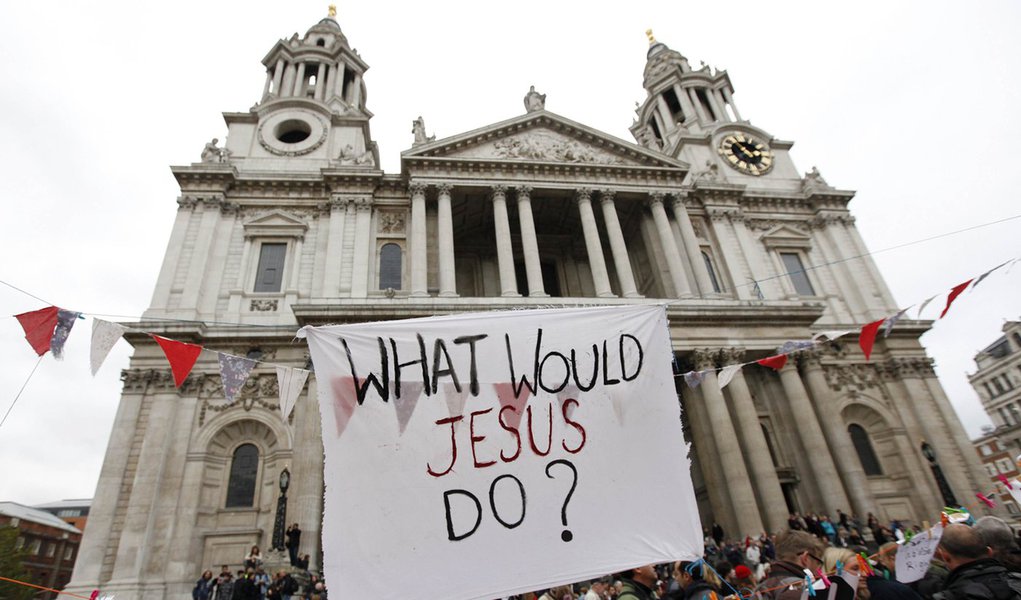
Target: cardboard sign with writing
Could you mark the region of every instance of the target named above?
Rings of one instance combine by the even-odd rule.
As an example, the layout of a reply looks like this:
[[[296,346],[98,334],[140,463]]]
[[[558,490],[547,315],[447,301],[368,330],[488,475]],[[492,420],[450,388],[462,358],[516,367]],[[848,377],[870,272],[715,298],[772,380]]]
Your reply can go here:
[[[494,312],[353,325],[304,328],[315,368],[323,427],[326,496],[323,535],[325,574],[332,593],[345,598],[441,598],[451,600],[500,597],[594,577],[640,565],[702,556],[702,538],[674,383],[665,307],[659,306]]]
[[[942,525],[937,524],[927,533],[923,531],[913,536],[911,540],[901,545],[897,550],[895,571],[897,581],[904,583],[917,581],[923,578],[928,569],[943,532]]]

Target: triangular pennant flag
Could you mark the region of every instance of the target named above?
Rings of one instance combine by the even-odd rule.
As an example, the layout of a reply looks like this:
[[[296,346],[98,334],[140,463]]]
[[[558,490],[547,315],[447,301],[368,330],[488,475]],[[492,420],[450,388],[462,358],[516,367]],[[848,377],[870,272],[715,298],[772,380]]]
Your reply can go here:
[[[257,362],[251,359],[218,352],[218,356],[219,366],[225,399],[230,403],[234,401]]]
[[[979,285],[982,281],[992,273],[1008,264],[1008,263],[1012,261],[1005,261],[999,265],[987,271],[981,275],[976,279],[974,284],[973,289]]]
[[[788,358],[786,354],[772,356],[757,360],[756,363],[758,364],[778,371],[786,365]]]
[[[58,360],[63,358],[63,348],[74,324],[81,314],[80,312],[70,311],[61,308],[58,312],[57,324],[50,342],[50,349],[54,356]]]
[[[108,355],[111,349],[127,330],[127,328],[117,323],[107,321],[93,318],[93,326],[91,342],[90,359],[90,364],[92,375],[94,376]]]
[[[938,319],[942,319],[949,309],[951,305],[958,296],[966,290],[968,286],[974,279],[970,279],[952,288],[948,296],[946,304]]]
[[[399,433],[403,434],[419,400],[424,388],[423,382],[412,382],[406,381],[401,383],[400,392],[399,397],[392,398],[398,423]]]
[[[859,335],[859,344],[867,361],[869,361],[872,351],[875,339],[879,328],[886,319],[881,319],[863,326]]]
[[[522,384],[518,394],[514,394],[514,383],[499,383],[493,385],[501,405],[500,414],[501,423],[505,421],[510,426],[517,428],[524,413],[524,407],[531,393],[528,387]],[[502,417],[504,409],[509,406],[514,410],[509,411],[505,420]]]
[[[202,346],[180,342],[153,334],[149,334],[159,344],[168,360],[174,377],[176,387],[180,387],[191,371],[202,350]]]
[[[793,352],[815,347],[815,342],[811,340],[797,340],[795,341],[785,341],[783,345],[776,350],[775,354],[789,354]]]
[[[569,419],[571,418],[575,409],[578,405],[578,399],[582,392],[576,387],[572,385],[573,386],[568,386],[557,395],[558,404],[562,415],[564,415]],[[567,403],[565,410],[565,403]],[[569,403],[568,401],[574,401]]]
[[[444,396],[448,409],[448,416],[451,417],[462,415],[469,392],[468,386],[461,386],[460,392],[453,383],[443,383],[444,392]],[[457,421],[452,425],[456,428],[460,421]]]
[[[308,370],[277,366],[276,370],[278,382],[279,400],[279,405],[283,419],[287,421],[306,382],[310,372]]]
[[[741,369],[743,365],[739,364],[732,365],[728,365],[723,368],[718,375],[718,381],[720,389],[723,390],[731,382],[734,377]]]
[[[353,377],[339,377],[331,380],[332,402],[332,407],[336,429],[336,437],[340,438],[348,425],[357,405],[357,392]]]
[[[25,338],[39,356],[43,356],[50,348],[50,343],[57,324],[59,308],[54,305],[46,308],[15,315],[25,332]]]
[[[832,341],[849,334],[855,333],[855,330],[830,330],[828,331],[819,332],[812,336],[812,340],[815,341],[824,338],[830,341]]]
[[[893,316],[886,318],[882,326],[883,334],[884,338],[888,337],[893,327],[911,307],[910,306],[901,310]]]
[[[703,372],[699,371],[690,371],[684,374],[684,380],[690,389],[694,389],[698,387],[702,382],[704,377]]]
[[[934,295],[923,301],[920,305],[918,312],[918,318],[921,318],[922,313],[929,303],[937,297],[937,295]]]

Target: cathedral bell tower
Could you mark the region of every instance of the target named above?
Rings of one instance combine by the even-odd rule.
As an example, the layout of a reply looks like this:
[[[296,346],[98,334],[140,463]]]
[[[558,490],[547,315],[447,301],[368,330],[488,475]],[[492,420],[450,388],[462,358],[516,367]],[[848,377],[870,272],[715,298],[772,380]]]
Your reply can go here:
[[[331,6],[329,15],[314,25],[300,39],[297,33],[276,43],[262,61],[266,68],[266,77],[260,101],[247,113],[225,113],[229,131],[225,155],[240,170],[269,171],[317,171],[322,168],[353,167],[376,169],[379,163],[378,150],[370,135],[369,120],[373,115],[366,107],[366,89],[363,77],[368,66],[350,45],[335,18],[335,9]]]
[[[630,129],[640,144],[663,152],[692,165],[694,177],[703,172],[707,177],[745,184],[758,180],[771,180],[779,178],[799,178],[787,154],[792,143],[778,140],[741,117],[733,97],[733,86],[726,71],[717,70],[703,63],[699,69],[693,69],[682,54],[655,39],[648,29],[649,47],[642,82],[649,95],[636,111],[638,117]],[[720,163],[732,168],[719,169]]]

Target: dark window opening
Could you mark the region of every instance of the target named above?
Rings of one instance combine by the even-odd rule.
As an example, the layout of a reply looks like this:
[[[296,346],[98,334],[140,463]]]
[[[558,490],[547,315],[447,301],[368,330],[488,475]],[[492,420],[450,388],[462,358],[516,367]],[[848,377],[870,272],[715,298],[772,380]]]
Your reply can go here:
[[[769,453],[773,464],[776,469],[779,465],[771,437],[768,430],[765,425],[760,423],[760,425],[767,447]]]
[[[718,280],[710,257],[707,252],[701,252],[714,292],[719,293],[723,290],[722,289]]]
[[[715,115],[715,114],[710,103],[705,89],[696,89],[696,96],[698,99],[705,112],[709,117],[711,121],[719,120],[719,116]]]
[[[779,253],[791,282],[794,287],[797,294],[803,296],[814,296],[815,292],[808,277],[800,257],[797,253]]]
[[[239,507],[250,507],[254,505],[254,500],[259,460],[258,449],[253,444],[243,444],[235,450],[230,469],[226,503],[226,508]]]
[[[864,428],[856,424],[851,424],[847,429],[859,458],[861,464],[866,475],[883,475],[883,472],[868,435]]]
[[[291,144],[303,141],[311,135],[311,126],[303,120],[292,119],[283,122],[278,125],[276,129],[276,136],[279,141]]]
[[[286,249],[286,243],[262,243],[260,253],[254,292],[279,292],[282,287],[282,279]]]
[[[351,70],[345,68],[342,87],[342,96],[346,101],[350,102],[351,98],[351,89],[353,86],[355,75]]]
[[[316,40],[316,46],[321,47],[325,47],[325,40],[321,38]]]
[[[672,119],[679,124],[684,122],[685,118],[682,107],[677,96],[673,89],[668,89],[663,93],[663,97],[670,111]]]
[[[541,261],[540,266],[544,293],[552,297],[563,297],[555,262]],[[523,263],[515,263],[515,273],[518,292],[524,296],[528,296],[531,291],[528,286],[526,267]]]
[[[663,138],[655,119],[650,119],[649,124],[651,128],[656,139],[662,142]]]
[[[384,290],[391,288],[395,290],[400,290],[402,282],[402,249],[398,244],[390,243],[383,245],[380,252],[379,275],[379,289]]]

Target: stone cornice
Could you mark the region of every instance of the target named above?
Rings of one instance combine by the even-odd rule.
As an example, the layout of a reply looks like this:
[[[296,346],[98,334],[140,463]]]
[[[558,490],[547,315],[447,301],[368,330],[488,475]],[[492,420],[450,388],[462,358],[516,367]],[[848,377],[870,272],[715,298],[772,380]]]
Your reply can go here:
[[[620,186],[630,186],[635,188],[664,187],[680,187],[688,171],[676,168],[601,164],[596,163],[543,162],[509,159],[462,158],[457,160],[431,157],[412,157],[403,159],[407,177],[435,181],[483,180],[520,181],[525,180],[546,186],[570,188],[586,185],[591,187]]]

